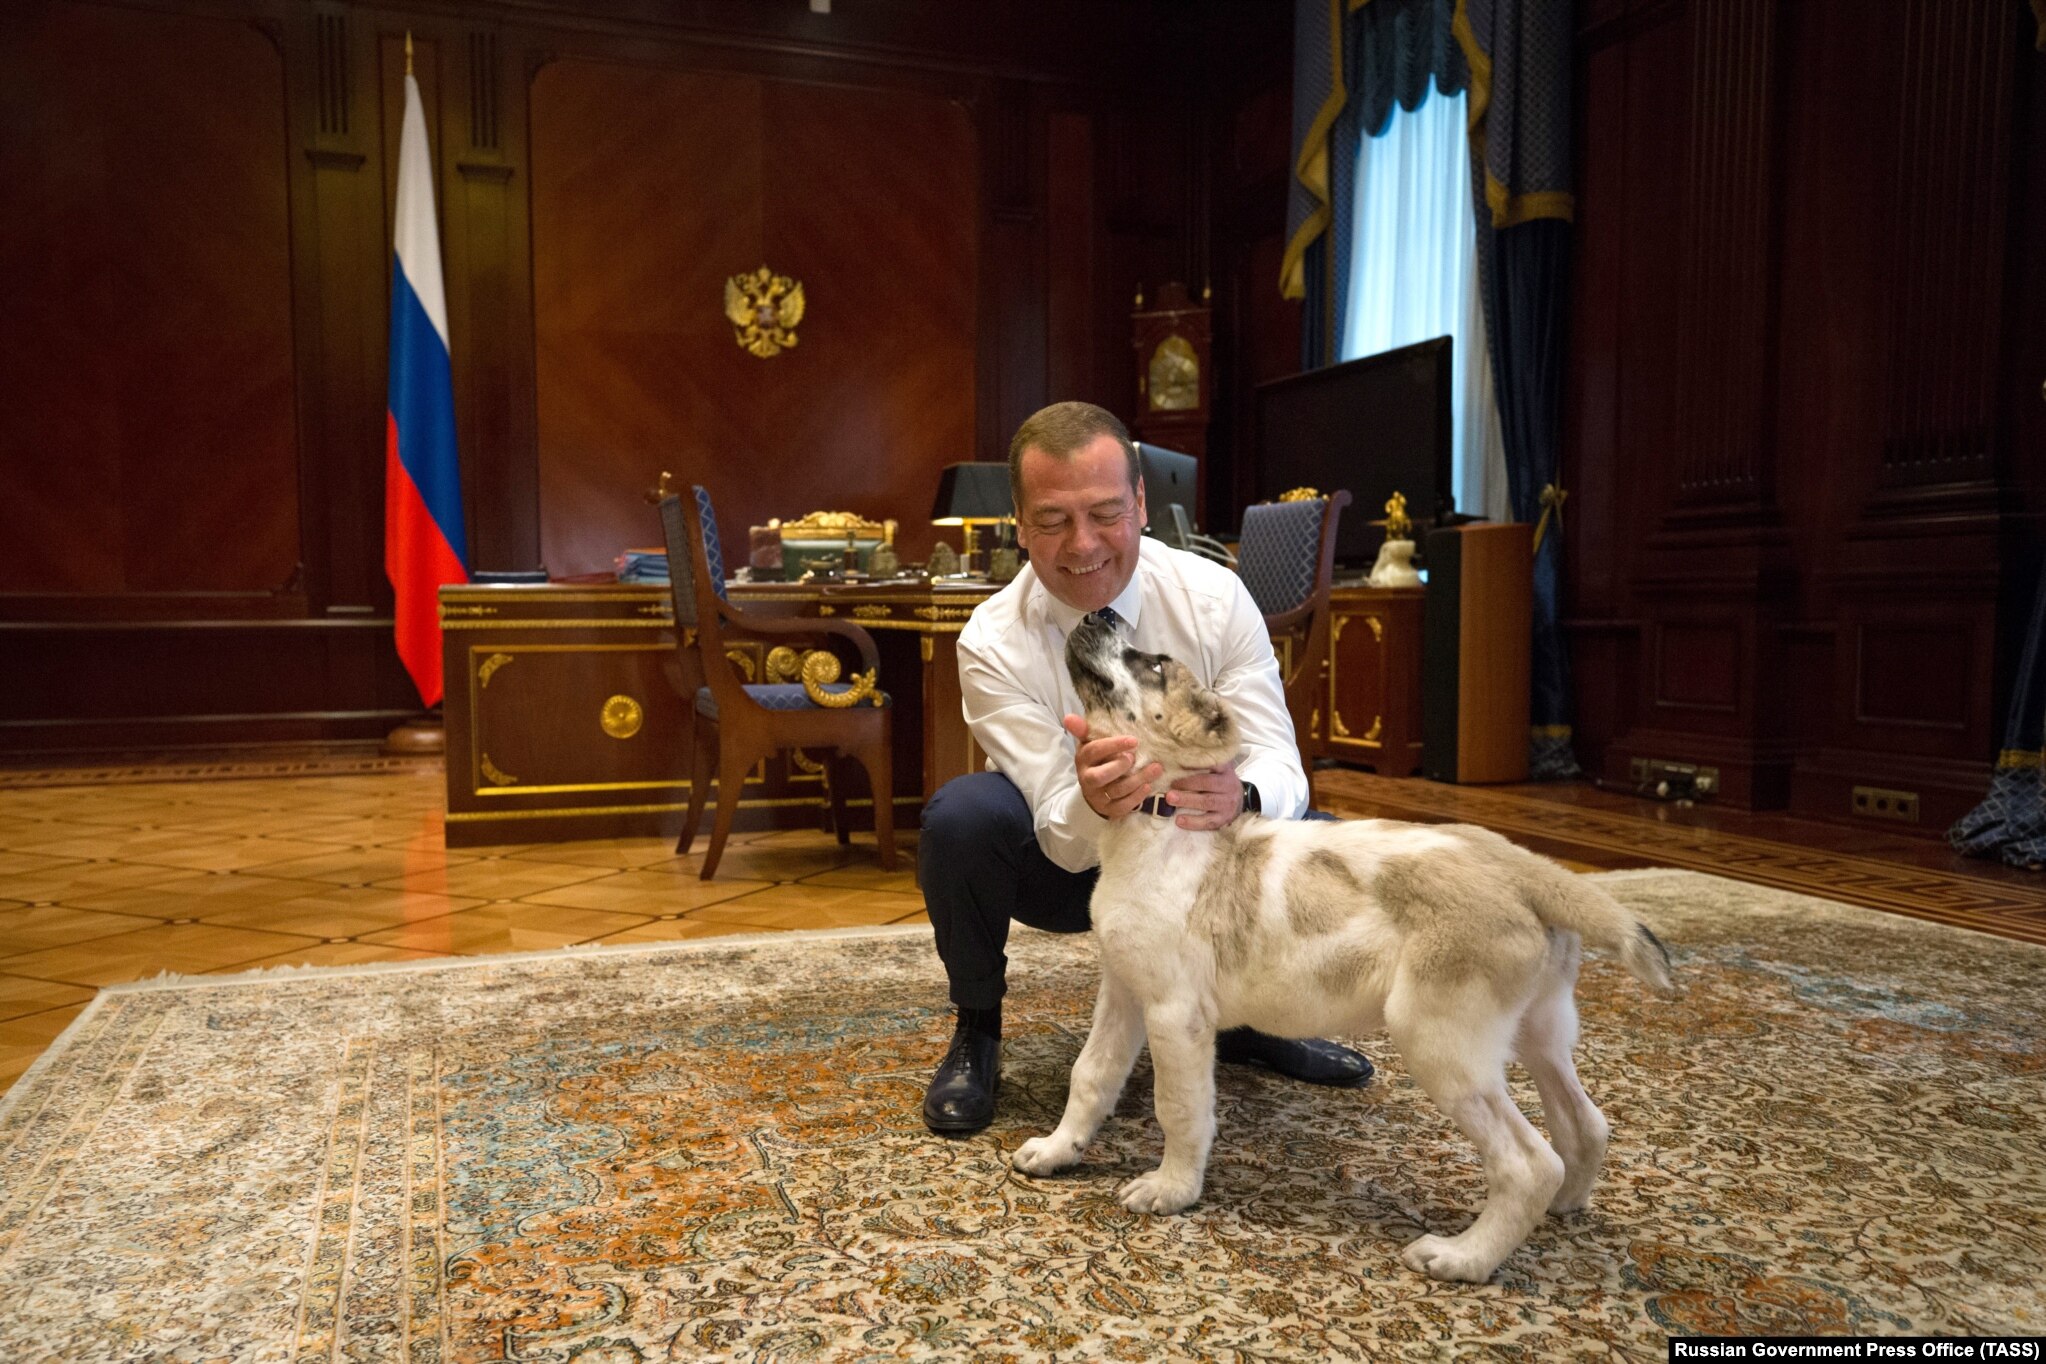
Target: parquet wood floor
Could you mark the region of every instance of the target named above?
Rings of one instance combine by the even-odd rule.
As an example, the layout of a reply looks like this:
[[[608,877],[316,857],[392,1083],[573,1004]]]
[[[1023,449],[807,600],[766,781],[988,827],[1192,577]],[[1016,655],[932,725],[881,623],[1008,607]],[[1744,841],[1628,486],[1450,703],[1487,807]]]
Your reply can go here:
[[[1344,768],[1316,774],[1321,805],[1346,817],[1466,822],[1488,827],[1555,858],[1602,868],[1665,866],[1687,868],[2037,943],[2046,943],[2046,875],[1958,856],[1937,839],[1766,813],[1753,815],[1706,805],[1679,806],[1580,783],[1461,788],[1417,779],[1395,780]]]
[[[652,839],[447,850],[442,843],[442,783],[437,767],[416,761],[388,764],[316,755],[152,766],[148,761],[0,774],[0,1089],[12,1083],[103,986],[162,972],[231,972],[288,964],[327,965],[925,920],[913,873],[913,837],[900,872],[880,873],[867,837],[844,849],[819,831],[737,834],[714,883],[698,881],[699,857],[675,858],[669,841]],[[1930,840],[1702,808],[1686,810],[1580,785],[1466,789],[1338,769],[1320,773],[1321,804],[1344,816],[1468,821],[1496,829],[1581,870],[1660,865],[1689,867],[2037,942],[2046,942],[2046,878],[1955,858]]]

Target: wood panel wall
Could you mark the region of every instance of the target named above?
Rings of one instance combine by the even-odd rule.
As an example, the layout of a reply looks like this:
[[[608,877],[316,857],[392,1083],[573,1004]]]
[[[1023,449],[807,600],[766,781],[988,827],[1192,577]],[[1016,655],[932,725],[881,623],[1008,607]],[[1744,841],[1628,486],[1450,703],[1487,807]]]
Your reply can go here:
[[[621,546],[647,542],[649,514],[640,494],[663,467],[712,491],[728,543],[743,545],[746,526],[822,509],[901,518],[904,556],[921,560],[934,541],[927,511],[943,465],[974,457],[977,181],[972,116],[963,101],[915,91],[874,91],[717,74],[563,60],[544,69],[532,84],[534,224],[542,559],[555,574],[606,569]],[[725,279],[764,266],[802,281],[807,305],[794,347],[764,359],[740,348],[722,307]]]
[[[0,593],[269,593],[287,588],[298,558],[291,297],[282,52],[255,27],[215,18],[70,5],[33,7],[14,17],[0,78],[0,182],[8,186],[0,237],[7,286],[0,290],[0,389],[9,415],[0,424],[0,462],[9,472],[0,520]]]
[[[680,7],[653,0],[543,0],[516,8],[454,0],[415,10],[318,0],[25,0],[0,9],[0,444],[0,753],[380,735],[416,705],[393,653],[382,561],[382,443],[391,212],[408,30],[434,152],[472,567],[598,570],[623,546],[657,539],[635,496],[661,467],[714,486],[729,535],[766,516],[833,507],[901,518],[915,555],[935,468],[958,458],[1001,458],[1020,419],[1050,399],[1077,395],[1126,409],[1135,389],[1127,316],[1137,286],[1209,276],[1209,146],[1250,72],[1284,67],[1287,24],[1227,0],[1099,6],[1080,0],[957,6],[871,0],[820,16],[800,4]],[[806,279],[811,305],[797,349],[768,362],[740,353],[720,312],[722,278],[763,264]]]
[[[1586,767],[1625,784],[1633,758],[1666,758],[1719,766],[1730,801],[1844,819],[1856,784],[1919,792],[1921,828],[1936,832],[1980,796],[1997,741],[2015,619],[2042,506],[2038,344],[2020,318],[2036,314],[2042,246],[2036,125],[2040,67],[2030,16],[1990,0],[1905,0],[1876,19],[1848,0],[1730,0],[1724,4],[1602,0],[1580,8],[1576,273],[1565,468],[1571,490],[1567,622],[1578,690],[1577,737]]]

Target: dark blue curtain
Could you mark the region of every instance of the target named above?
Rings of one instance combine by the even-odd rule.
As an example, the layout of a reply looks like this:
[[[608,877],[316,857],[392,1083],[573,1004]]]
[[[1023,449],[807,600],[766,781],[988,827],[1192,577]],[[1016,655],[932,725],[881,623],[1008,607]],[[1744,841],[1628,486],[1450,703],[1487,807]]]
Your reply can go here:
[[[1536,525],[1531,698],[1530,775],[1538,781],[1580,776],[1571,746],[1569,667],[1559,627],[1563,490],[1560,479],[1561,402],[1565,374],[1571,245],[1570,85],[1574,7],[1565,0],[1466,0],[1467,29],[1458,28],[1470,65],[1474,192],[1478,219],[1478,265],[1514,517]]]
[[[2046,565],[2042,569],[2026,640],[2022,651],[2005,726],[2004,742],[1986,799],[1949,829],[1950,843],[1959,851],[1972,856],[1997,857],[2010,864],[2038,870],[2046,867]]]
[[[1303,300],[1303,369],[1315,368],[1327,362],[1329,272],[1328,229],[1333,218],[1330,135],[1346,101],[1343,59],[1344,0],[1295,0],[1292,141],[1294,164],[1289,183],[1287,243],[1282,261],[1280,288],[1283,298]]]
[[[1359,142],[1384,131],[1395,107],[1411,111],[1422,103],[1431,88],[1454,97],[1469,85],[1470,69],[1455,32],[1455,0],[1295,0],[1294,177],[1290,183],[1287,254],[1282,269],[1282,295],[1303,300],[1302,369],[1318,369],[1339,359],[1340,327],[1348,306],[1352,215]]]

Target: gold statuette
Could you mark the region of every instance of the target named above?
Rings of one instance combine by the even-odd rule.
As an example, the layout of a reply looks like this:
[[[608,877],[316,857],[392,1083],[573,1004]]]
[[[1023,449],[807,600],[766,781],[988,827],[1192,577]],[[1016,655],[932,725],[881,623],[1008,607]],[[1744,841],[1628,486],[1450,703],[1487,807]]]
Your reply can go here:
[[[1384,526],[1389,540],[1410,539],[1413,526],[1407,511],[1407,501],[1402,493],[1395,491],[1385,505],[1385,519],[1372,523]]]
[[[735,342],[756,357],[770,358],[797,344],[795,329],[803,319],[806,306],[803,284],[786,276],[774,275],[765,264],[753,273],[730,276],[725,287],[725,312],[735,329]]]

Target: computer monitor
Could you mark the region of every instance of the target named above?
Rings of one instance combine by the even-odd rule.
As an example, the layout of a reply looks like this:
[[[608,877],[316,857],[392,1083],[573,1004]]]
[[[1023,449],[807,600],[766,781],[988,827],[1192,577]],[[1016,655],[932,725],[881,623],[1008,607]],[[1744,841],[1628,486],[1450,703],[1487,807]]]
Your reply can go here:
[[[1193,456],[1144,442],[1133,442],[1137,451],[1148,518],[1146,530],[1155,536],[1168,539],[1173,523],[1169,509],[1174,502],[1183,507],[1194,526],[1198,528],[1198,460]]]
[[[1385,534],[1370,522],[1384,517],[1383,507],[1394,491],[1402,492],[1418,533],[1462,519],[1455,516],[1452,481],[1451,338],[1443,337],[1258,385],[1256,392],[1258,439],[1255,491],[1260,498],[1274,498],[1296,486],[1350,490],[1354,505],[1340,523],[1336,559],[1345,565],[1370,565]]]

